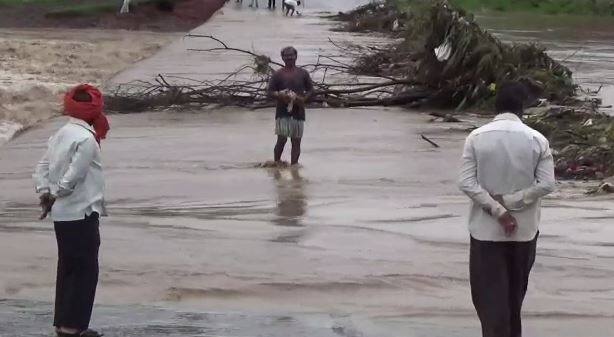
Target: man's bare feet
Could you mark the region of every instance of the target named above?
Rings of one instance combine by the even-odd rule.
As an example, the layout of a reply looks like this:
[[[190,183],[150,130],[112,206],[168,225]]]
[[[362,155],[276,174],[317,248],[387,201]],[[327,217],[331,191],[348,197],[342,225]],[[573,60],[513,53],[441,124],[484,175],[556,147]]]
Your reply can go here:
[[[60,332],[66,334],[76,334],[80,332],[79,329],[64,327],[59,327],[55,330],[58,332]]]

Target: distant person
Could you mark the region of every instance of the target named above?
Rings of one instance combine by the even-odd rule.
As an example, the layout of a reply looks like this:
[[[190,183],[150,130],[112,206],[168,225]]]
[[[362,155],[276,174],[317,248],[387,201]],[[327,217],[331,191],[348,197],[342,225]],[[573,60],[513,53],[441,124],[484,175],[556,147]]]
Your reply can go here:
[[[276,0],[268,0],[268,9],[275,9],[276,7]]]
[[[281,163],[281,157],[288,138],[290,138],[292,143],[291,158],[291,164],[294,165],[298,164],[301,148],[301,141],[304,129],[305,113],[305,107],[306,103],[313,93],[313,86],[311,78],[307,71],[296,66],[297,54],[297,50],[293,47],[286,47],[281,52],[281,56],[285,64],[285,66],[273,74],[270,80],[268,90],[269,96],[277,100],[275,132],[277,136],[277,142],[274,149],[274,159],[277,164]]]
[[[301,4],[301,0],[282,0],[283,2],[283,7],[285,7],[285,14],[286,16],[291,12],[290,16],[293,16],[295,12],[300,16],[300,12],[298,12],[298,8]]]
[[[120,14],[126,14],[130,12],[131,2],[131,0],[123,0],[122,6],[121,6],[120,10]]]
[[[467,137],[462,157],[462,167],[458,186],[473,201],[469,216],[470,246],[470,282],[473,302],[481,323],[483,337],[518,337],[522,336],[521,321],[521,309],[527,288],[529,275],[535,260],[537,240],[539,233],[541,198],[554,191],[555,185],[553,158],[548,141],[542,134],[521,122],[525,89],[521,83],[513,82],[501,86],[496,98],[496,109],[498,114],[493,121],[475,130]]]
[[[103,336],[89,327],[99,275],[98,255],[100,242],[99,227],[99,217],[105,215],[104,192],[104,181],[101,163],[100,148],[100,141],[105,138],[110,126],[103,112],[103,98],[99,90],[89,85],[79,85],[66,94],[64,100],[65,115],[70,116],[68,123],[61,128],[50,138],[46,152],[36,167],[34,176],[37,193],[41,193],[40,202],[43,212],[40,219],[50,216],[54,223],[58,249],[58,258],[54,321],[58,337],[78,336],[91,337]]]

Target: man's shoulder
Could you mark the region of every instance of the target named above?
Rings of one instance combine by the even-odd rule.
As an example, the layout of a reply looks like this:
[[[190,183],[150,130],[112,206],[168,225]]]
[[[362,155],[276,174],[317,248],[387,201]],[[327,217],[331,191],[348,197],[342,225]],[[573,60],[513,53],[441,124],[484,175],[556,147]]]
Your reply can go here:
[[[472,134],[479,134],[487,132],[497,131],[514,132],[514,131],[519,132],[526,132],[532,129],[525,124],[520,122],[512,122],[505,120],[493,120],[472,131]]]
[[[469,136],[472,137],[479,135],[486,132],[496,131],[501,130],[500,125],[495,121],[491,121],[475,129],[471,132]]]
[[[282,71],[282,69],[278,69],[278,70],[273,71],[273,74],[272,72],[271,78],[275,78],[280,76]]]
[[[301,67],[302,68],[299,68],[301,72],[304,75],[302,76],[310,77],[310,75],[309,71],[308,71],[305,69]]]
[[[81,142],[89,140],[95,140],[94,134],[89,130],[85,127],[74,123],[69,122],[60,129],[58,133],[63,135],[65,139],[70,140],[74,142]]]
[[[548,144],[547,138],[538,131],[532,128],[524,123],[501,123],[501,121],[492,121],[474,130],[470,133],[469,137],[474,137],[482,134],[494,132],[504,132],[508,134],[515,134],[522,137],[530,137],[534,139],[543,144]]]
[[[525,124],[527,131],[528,132],[536,139],[541,143],[545,144],[549,144],[549,142],[547,138],[540,132],[538,130],[534,129],[529,126]]]

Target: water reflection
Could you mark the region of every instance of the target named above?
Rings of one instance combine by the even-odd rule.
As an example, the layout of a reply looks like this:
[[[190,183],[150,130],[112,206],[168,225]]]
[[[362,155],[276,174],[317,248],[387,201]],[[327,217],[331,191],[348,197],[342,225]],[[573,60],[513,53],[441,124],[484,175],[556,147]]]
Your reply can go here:
[[[275,187],[277,198],[276,216],[272,221],[273,225],[287,227],[304,227],[303,222],[306,211],[307,205],[305,190],[306,181],[301,176],[298,168],[292,168],[288,169],[275,169],[270,171],[275,183]],[[303,234],[304,230],[292,230],[283,233],[273,240],[276,242],[297,242]]]

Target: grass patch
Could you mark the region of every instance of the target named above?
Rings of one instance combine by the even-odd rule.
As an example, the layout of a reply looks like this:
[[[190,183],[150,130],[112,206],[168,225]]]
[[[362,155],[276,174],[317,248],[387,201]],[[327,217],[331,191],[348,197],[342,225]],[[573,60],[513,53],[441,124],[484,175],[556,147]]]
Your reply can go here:
[[[69,4],[73,1],[61,0],[0,0],[0,6],[7,7],[15,7],[25,5],[43,5],[41,6],[54,5]]]
[[[450,0],[451,3],[461,7],[461,8],[475,12],[493,11],[508,12],[531,12],[535,13],[556,15],[560,14],[579,15],[610,16],[614,16],[614,1],[608,0]],[[393,0],[401,8],[407,8],[424,1],[418,0]]]
[[[118,12],[121,6],[121,2],[118,0],[105,0],[103,1],[99,0],[89,3],[65,5],[49,11],[46,16],[51,18],[80,17],[96,16],[101,14],[108,13]],[[161,0],[133,0],[131,3],[131,7],[138,7],[139,5],[150,4],[158,4],[165,1]],[[48,1],[57,1],[55,0],[45,0]]]
[[[117,12],[119,9],[116,1],[103,2],[98,3],[85,4],[77,5],[73,5],[51,10],[45,16],[52,18],[73,17],[77,17],[96,16],[100,14],[107,13]]]
[[[34,6],[40,7],[46,9],[46,16],[52,18],[79,17],[97,16],[101,14],[118,12],[122,4],[121,0],[88,0],[84,1],[66,0],[0,0],[0,7],[11,7]],[[159,4],[162,2],[173,2],[176,0],[133,0],[131,6],[136,7],[145,4]]]

